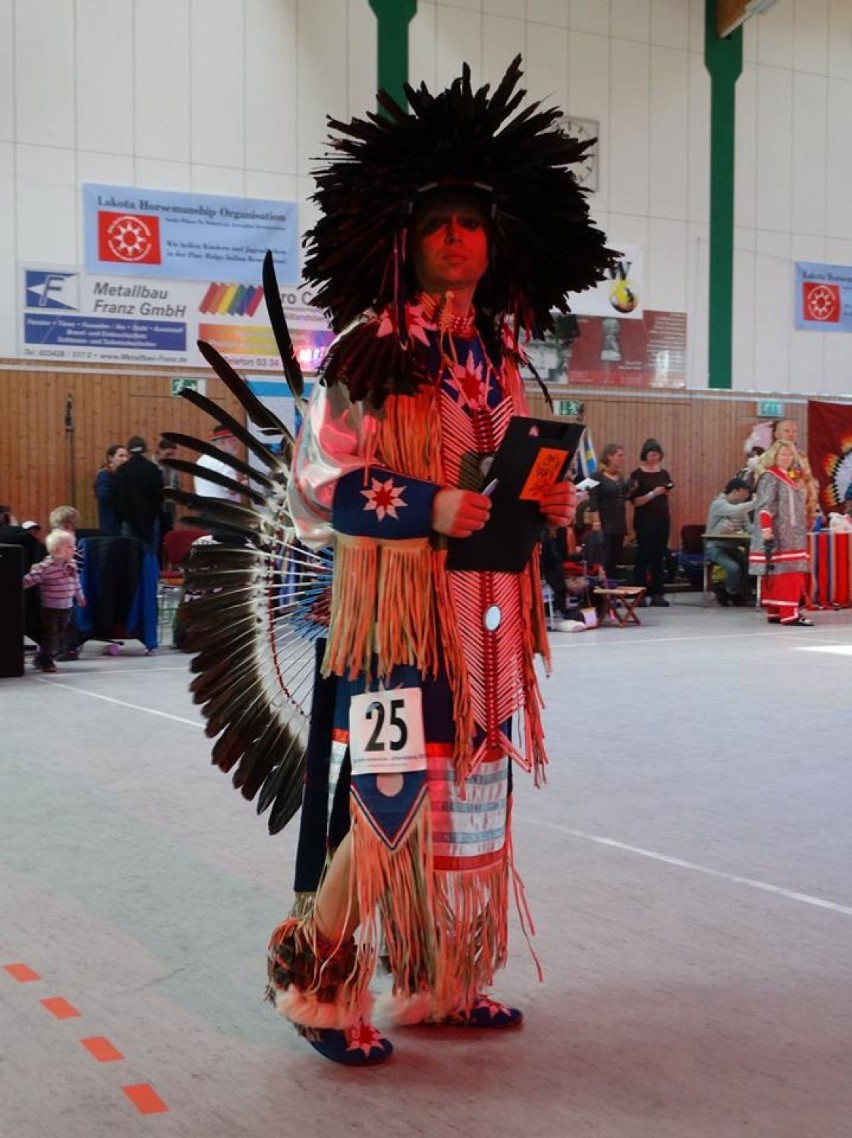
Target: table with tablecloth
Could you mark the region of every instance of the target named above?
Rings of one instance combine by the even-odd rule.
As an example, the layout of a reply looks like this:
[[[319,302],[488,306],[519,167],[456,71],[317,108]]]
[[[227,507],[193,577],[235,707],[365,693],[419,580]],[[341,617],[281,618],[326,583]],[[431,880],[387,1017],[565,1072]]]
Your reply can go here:
[[[852,534],[825,530],[809,534],[809,543],[811,582],[811,604],[817,607],[846,607],[852,605]]]

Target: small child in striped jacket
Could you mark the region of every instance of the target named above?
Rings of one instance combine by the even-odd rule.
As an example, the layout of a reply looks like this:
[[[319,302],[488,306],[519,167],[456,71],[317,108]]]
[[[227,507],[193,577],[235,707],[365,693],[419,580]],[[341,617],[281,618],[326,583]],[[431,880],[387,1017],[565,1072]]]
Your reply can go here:
[[[86,601],[81,588],[78,570],[75,561],[76,540],[73,533],[60,529],[54,529],[48,535],[45,543],[49,556],[34,565],[22,580],[25,588],[37,585],[41,588],[41,609],[42,635],[38,661],[42,671],[53,674],[57,671],[55,659],[71,617],[74,600],[81,606],[85,606]]]

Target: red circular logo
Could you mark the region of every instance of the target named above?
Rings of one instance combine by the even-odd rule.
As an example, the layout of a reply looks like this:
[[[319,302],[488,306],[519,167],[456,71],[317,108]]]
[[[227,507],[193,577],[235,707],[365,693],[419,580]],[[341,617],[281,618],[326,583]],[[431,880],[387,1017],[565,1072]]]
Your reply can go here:
[[[837,286],[822,284],[806,284],[804,296],[805,318],[823,322],[835,322],[839,319],[840,303],[839,291]]]
[[[132,215],[122,215],[111,222],[105,232],[109,249],[115,258],[129,262],[137,262],[146,258],[151,252],[154,238],[151,229],[143,219]]]

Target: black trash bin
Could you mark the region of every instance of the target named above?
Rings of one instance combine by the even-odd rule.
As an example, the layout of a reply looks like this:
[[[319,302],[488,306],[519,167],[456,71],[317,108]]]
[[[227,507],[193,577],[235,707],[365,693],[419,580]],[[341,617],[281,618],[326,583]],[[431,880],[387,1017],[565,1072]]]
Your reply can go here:
[[[24,552],[20,545],[0,544],[0,677],[15,677],[24,675],[24,606],[22,581],[24,570]]]

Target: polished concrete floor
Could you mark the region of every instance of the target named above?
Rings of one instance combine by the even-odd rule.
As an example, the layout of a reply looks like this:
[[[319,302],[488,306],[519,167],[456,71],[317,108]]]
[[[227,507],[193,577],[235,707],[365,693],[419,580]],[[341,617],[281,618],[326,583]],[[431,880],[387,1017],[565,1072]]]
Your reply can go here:
[[[364,1072],[340,1069],[319,1058],[262,1002],[265,940],[288,906],[295,833],[274,837],[209,761],[209,745],[187,691],[187,656],[165,649],[148,658],[134,643],[112,658],[93,643],[57,674],[0,681],[0,1131],[4,1138],[136,1138],[143,1135],[219,1138],[351,1134],[652,1138],[849,1138],[852,1126],[852,613],[816,613],[814,629],[770,627],[751,610],[719,610],[683,594],[670,609],[642,610],[642,626],[553,636],[553,674],[545,686],[551,763],[549,784],[538,792],[518,778],[515,817],[517,857],[537,926],[534,948],[546,975],[542,985],[518,925],[498,994],[526,1009],[523,1030],[489,1037],[451,1030],[400,1029],[393,1062]]]

